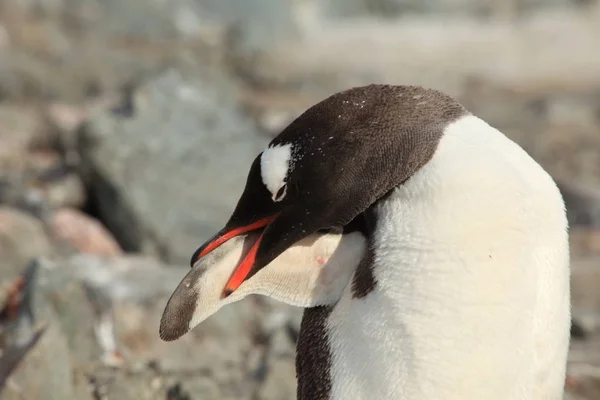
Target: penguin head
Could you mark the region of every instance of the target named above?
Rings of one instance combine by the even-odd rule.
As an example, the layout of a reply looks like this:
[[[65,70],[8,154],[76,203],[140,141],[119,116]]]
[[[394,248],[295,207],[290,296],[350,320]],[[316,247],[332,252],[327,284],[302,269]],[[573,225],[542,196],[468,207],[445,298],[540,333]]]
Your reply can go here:
[[[236,248],[242,258],[237,262],[228,264],[229,275],[226,280],[219,279],[221,301],[236,292],[247,282],[246,287],[240,294],[248,293],[246,289],[257,286],[250,283],[259,272],[279,257],[289,261],[287,265],[294,264],[283,254],[311,236],[315,244],[322,235],[342,235],[338,243],[342,242],[343,236],[361,230],[361,215],[376,202],[407,179],[433,156],[440,133],[449,119],[456,118],[465,112],[462,106],[449,97],[435,91],[409,86],[369,85],[348,90],[334,95],[311,107],[288,126],[256,157],[250,168],[244,189],[231,216],[222,229],[195,251],[191,260],[192,268],[201,265],[204,269],[215,251],[235,238],[245,237],[246,247],[237,239],[237,247],[225,247],[231,251]],[[287,279],[280,272],[269,292],[275,297],[286,298],[294,295],[273,294],[279,290],[277,279]],[[309,247],[300,245],[306,254],[316,255]],[[335,249],[329,248],[328,259],[335,253]],[[350,271],[357,265],[347,265]]]

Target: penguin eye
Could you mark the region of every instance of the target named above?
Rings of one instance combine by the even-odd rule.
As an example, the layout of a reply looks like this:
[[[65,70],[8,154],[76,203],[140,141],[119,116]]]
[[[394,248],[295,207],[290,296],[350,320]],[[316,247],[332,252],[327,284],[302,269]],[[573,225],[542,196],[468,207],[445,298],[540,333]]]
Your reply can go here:
[[[278,202],[282,200],[285,196],[287,191],[287,185],[285,182],[279,189],[273,198],[273,201]]]

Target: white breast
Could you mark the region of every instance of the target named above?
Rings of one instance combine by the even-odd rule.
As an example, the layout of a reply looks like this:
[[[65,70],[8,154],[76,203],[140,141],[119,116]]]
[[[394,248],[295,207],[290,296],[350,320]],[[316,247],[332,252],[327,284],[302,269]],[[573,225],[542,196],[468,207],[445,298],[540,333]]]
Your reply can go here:
[[[507,400],[518,399],[562,399],[570,321],[569,258],[566,218],[562,198],[552,179],[519,146],[475,116],[466,116],[448,127],[432,160],[377,208],[378,224],[374,240],[376,289],[363,299],[353,299],[350,284],[329,318],[329,330],[332,355],[332,400],[401,399],[405,400],[466,399]]]

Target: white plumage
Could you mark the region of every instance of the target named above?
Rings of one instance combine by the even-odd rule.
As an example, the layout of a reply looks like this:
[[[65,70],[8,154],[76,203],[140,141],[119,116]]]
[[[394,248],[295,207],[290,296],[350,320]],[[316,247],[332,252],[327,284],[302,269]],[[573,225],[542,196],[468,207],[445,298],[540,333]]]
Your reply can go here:
[[[378,285],[363,301],[352,300],[349,285],[329,318],[329,329],[333,360],[333,400],[350,399],[441,399],[532,400],[562,399],[570,322],[569,257],[566,216],[561,195],[550,176],[518,146],[482,120],[469,115],[448,126],[433,159],[376,208],[379,222],[376,231],[374,272]]]

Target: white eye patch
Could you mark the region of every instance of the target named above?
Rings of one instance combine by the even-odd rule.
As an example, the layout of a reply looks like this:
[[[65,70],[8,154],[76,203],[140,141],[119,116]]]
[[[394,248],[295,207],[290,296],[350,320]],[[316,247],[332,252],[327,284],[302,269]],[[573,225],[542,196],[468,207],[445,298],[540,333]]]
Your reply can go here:
[[[271,192],[273,201],[277,202],[283,200],[287,192],[286,179],[289,171],[292,154],[292,144],[285,144],[283,145],[275,145],[264,150],[261,156],[261,174],[262,180],[266,187]]]

